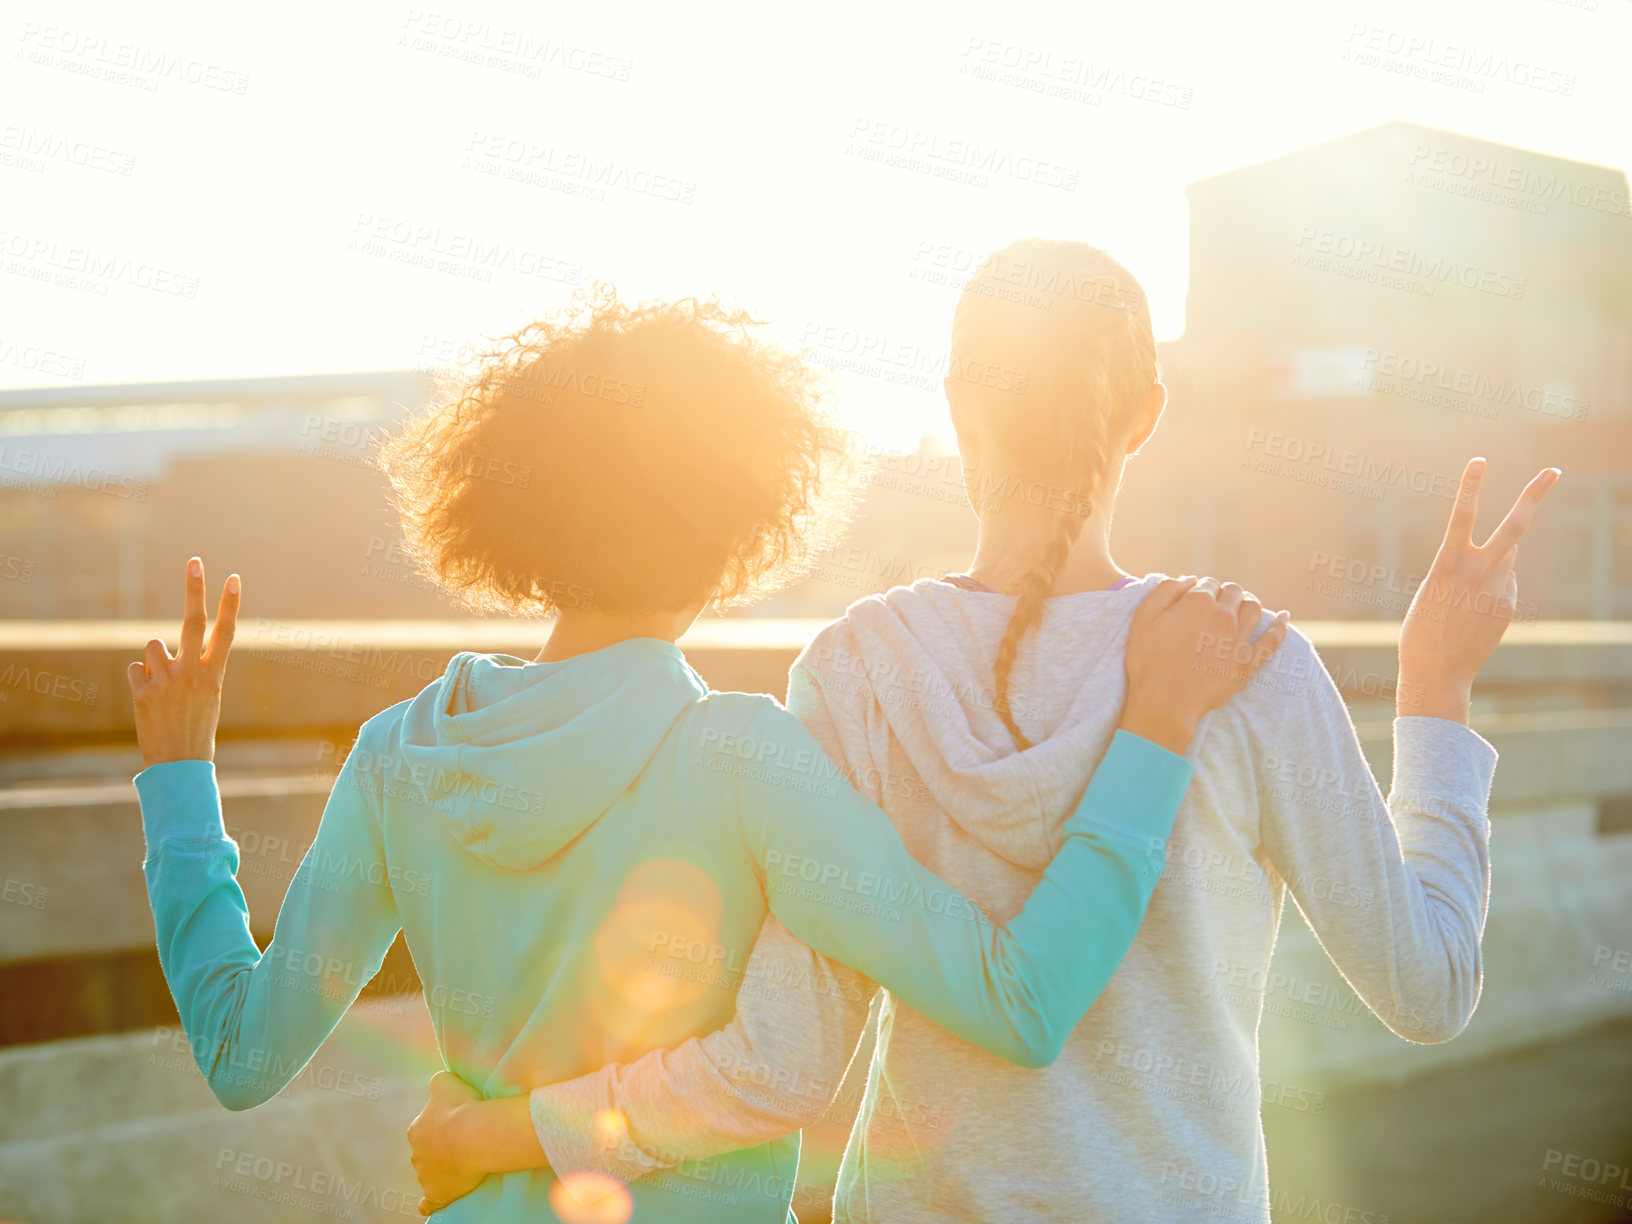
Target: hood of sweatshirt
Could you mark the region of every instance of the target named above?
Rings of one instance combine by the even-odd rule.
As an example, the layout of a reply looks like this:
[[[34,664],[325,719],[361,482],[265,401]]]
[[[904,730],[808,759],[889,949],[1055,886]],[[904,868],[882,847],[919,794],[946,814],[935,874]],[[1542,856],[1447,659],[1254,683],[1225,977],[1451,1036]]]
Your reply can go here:
[[[1126,687],[1124,657],[1133,612],[1162,575],[1152,575],[1118,590],[1075,593],[1047,600],[1043,622],[1022,644],[1012,678],[1010,707],[1034,747],[1020,752],[994,708],[994,659],[1015,602],[1012,596],[963,590],[948,583],[925,579],[855,603],[842,621],[875,694],[875,709],[937,803],[961,827],[996,854],[1020,866],[1041,871],[1059,847],[1061,826],[1076,806],[1116,727]]]
[[[410,701],[402,726],[401,762],[387,773],[387,784],[427,802],[467,851],[493,865],[512,870],[529,870],[551,859],[587,830],[635,783],[680,715],[709,691],[673,643],[641,637],[558,662],[528,662],[509,655],[462,652],[451,658],[442,678]]]

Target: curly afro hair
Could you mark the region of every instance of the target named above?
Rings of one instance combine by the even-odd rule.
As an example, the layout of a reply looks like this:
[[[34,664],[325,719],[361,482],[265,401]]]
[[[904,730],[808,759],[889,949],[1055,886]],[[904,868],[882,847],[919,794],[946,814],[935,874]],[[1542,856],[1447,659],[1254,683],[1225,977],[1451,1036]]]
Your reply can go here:
[[[407,548],[423,571],[469,610],[534,616],[574,606],[627,614],[740,605],[797,577],[835,539],[855,501],[856,449],[827,413],[827,385],[817,370],[754,335],[758,320],[709,298],[626,305],[610,286],[597,285],[555,321],[538,321],[493,342],[463,373],[446,377],[430,408],[385,440],[378,462],[390,481]]]

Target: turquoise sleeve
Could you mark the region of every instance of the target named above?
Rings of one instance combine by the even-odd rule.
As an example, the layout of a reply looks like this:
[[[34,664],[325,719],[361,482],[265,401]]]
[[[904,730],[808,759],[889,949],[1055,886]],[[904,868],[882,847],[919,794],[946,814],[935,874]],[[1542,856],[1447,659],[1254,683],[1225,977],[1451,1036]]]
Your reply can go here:
[[[225,832],[213,761],[189,760],[153,765],[135,776],[147,845],[144,868],[161,964],[195,1058],[217,1098],[230,1109],[248,1109],[273,1097],[301,1071],[378,968],[400,926],[377,820],[360,775],[349,757],[327,802],[317,836],[291,882],[278,917],[274,936],[263,955],[251,935],[246,901],[236,879],[239,847]]]
[[[718,745],[733,761],[751,851],[763,872],[768,906],[795,936],[814,950],[866,974],[916,1010],[964,1039],[1023,1067],[1042,1067],[1054,1062],[1069,1034],[1106,986],[1134,940],[1163,865],[1165,844],[1194,769],[1185,758],[1118,730],[1064,830],[1064,843],[1021,912],[1004,929],[994,925],[969,899],[913,859],[885,813],[855,792],[812,735],[787,711],[767,705],[738,743]]]

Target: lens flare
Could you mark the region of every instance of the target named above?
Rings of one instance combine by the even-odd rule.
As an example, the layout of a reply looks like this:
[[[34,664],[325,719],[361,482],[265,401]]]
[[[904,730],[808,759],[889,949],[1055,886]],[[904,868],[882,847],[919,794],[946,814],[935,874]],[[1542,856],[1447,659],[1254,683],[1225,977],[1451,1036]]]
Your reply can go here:
[[[586,1170],[565,1173],[550,1189],[550,1205],[560,1219],[568,1224],[627,1224],[633,1213],[633,1199],[627,1188],[612,1176]]]

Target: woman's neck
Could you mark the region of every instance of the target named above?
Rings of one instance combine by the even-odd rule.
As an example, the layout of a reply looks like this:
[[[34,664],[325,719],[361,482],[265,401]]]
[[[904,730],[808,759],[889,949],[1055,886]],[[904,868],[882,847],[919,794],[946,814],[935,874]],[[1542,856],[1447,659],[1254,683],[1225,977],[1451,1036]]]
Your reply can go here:
[[[553,662],[596,651],[625,640],[648,638],[674,642],[687,631],[697,612],[662,612],[631,616],[614,615],[587,609],[563,609],[558,613],[548,640],[534,662]]]
[[[1012,592],[1022,577],[1037,563],[1055,524],[1049,521],[1020,522],[1018,516],[1001,523],[995,515],[981,520],[976,550],[967,573],[995,591]],[[1108,551],[1108,523],[1091,518],[1073,547],[1052,588],[1051,596],[1105,589],[1121,579],[1132,576],[1118,566]]]

